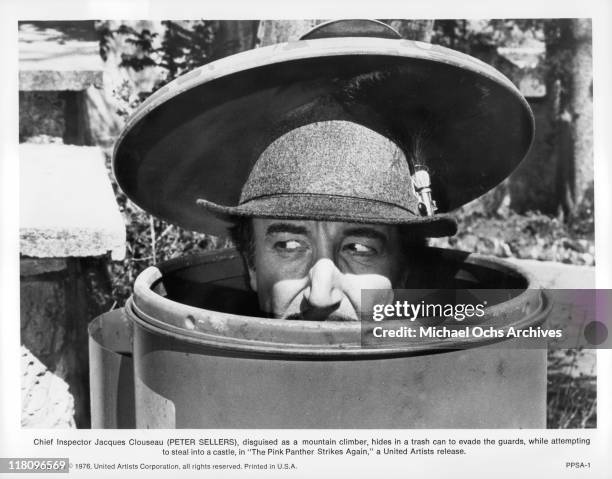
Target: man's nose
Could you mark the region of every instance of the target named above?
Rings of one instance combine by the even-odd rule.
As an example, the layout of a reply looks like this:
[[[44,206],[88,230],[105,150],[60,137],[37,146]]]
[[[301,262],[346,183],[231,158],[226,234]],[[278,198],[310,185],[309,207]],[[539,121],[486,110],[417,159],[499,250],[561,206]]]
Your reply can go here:
[[[307,302],[314,308],[329,308],[334,306],[339,307],[343,297],[341,281],[343,276],[331,259],[323,258],[317,261],[312,267],[309,272],[309,287],[305,290],[304,295]]]

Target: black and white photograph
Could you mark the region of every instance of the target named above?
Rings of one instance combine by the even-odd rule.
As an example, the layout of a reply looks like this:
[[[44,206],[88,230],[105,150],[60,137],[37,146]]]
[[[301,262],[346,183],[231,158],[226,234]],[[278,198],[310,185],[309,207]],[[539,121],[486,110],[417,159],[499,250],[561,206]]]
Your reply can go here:
[[[21,270],[21,311],[24,378],[23,426],[226,428],[377,427],[381,428],[530,427],[585,428],[597,425],[594,351],[492,350],[482,348],[418,356],[408,349],[376,357],[359,343],[362,289],[463,287],[532,289],[544,280],[559,288],[585,287],[594,281],[591,24],[590,19],[420,20],[344,20],[328,21],[20,21]]]
[[[555,471],[588,474],[584,452],[610,415],[601,411],[602,352],[608,354],[610,320],[596,288],[602,288],[595,236],[597,151],[594,118],[600,88],[593,56],[597,21],[589,16],[487,16],[466,15],[383,18],[350,14],[247,18],[242,15],[195,16],[107,15],[20,17],[16,24],[18,120],[18,197],[18,252],[19,356],[2,354],[2,362],[19,371],[18,428],[38,445],[60,446],[62,437],[101,445],[94,462],[66,460],[59,469],[84,474],[90,469],[115,470],[120,463],[103,438],[151,453],[149,471],[208,467],[191,456],[189,468],[167,453],[195,455],[208,430],[223,433],[208,445],[224,446],[226,478],[275,468],[307,478],[309,464],[338,453],[368,463],[377,454],[407,461],[464,454],[481,439],[459,445],[438,437],[478,438],[491,432],[500,446],[530,448],[522,433],[556,439],[573,450]],[[32,449],[25,455],[68,458],[68,452]],[[590,298],[589,320],[572,298]],[[15,468],[7,449],[0,473]],[[279,449],[285,433],[295,449]],[[395,439],[373,439],[383,430]]]

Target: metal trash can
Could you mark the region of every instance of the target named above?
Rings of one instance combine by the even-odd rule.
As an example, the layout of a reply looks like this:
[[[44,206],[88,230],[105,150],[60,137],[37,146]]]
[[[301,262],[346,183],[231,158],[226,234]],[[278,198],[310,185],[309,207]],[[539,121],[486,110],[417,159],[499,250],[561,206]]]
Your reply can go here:
[[[92,428],[135,428],[134,398],[134,383],[132,353],[132,325],[123,308],[103,314],[94,319],[88,326],[89,342],[91,416]]]
[[[109,410],[124,403],[123,395],[134,395],[136,428],[544,428],[546,423],[546,348],[520,349],[520,344],[501,348],[485,344],[465,350],[453,350],[452,342],[446,351],[421,349],[410,346],[381,349],[361,346],[361,323],[290,321],[249,316],[257,299],[244,282],[242,260],[234,250],[223,250],[199,256],[182,257],[146,270],[136,279],[133,296],[126,305],[124,327],[133,329],[134,391],[119,386],[118,367],[107,367],[101,354],[92,354],[92,418],[118,416]],[[486,308],[486,314],[535,325],[544,320],[551,306],[526,273],[500,260],[449,250],[428,249],[436,258],[436,280],[446,274],[448,283],[463,288],[512,288],[522,292],[509,300]],[[107,315],[96,319],[90,328],[90,335],[109,337],[100,331],[120,324]],[[96,420],[94,427],[114,427],[112,421]]]

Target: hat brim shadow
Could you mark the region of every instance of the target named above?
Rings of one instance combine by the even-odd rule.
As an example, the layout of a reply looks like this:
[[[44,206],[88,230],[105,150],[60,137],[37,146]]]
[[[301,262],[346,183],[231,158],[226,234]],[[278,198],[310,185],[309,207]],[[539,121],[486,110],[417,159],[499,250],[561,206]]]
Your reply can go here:
[[[443,214],[431,216],[419,216],[414,213],[400,207],[386,203],[356,198],[351,198],[328,195],[277,195],[272,197],[255,199],[235,207],[219,205],[203,199],[197,199],[197,206],[229,225],[243,218],[272,218],[292,220],[302,220],[394,225],[409,227],[412,234],[424,237],[441,237],[454,235],[457,231],[457,221],[450,215]]]

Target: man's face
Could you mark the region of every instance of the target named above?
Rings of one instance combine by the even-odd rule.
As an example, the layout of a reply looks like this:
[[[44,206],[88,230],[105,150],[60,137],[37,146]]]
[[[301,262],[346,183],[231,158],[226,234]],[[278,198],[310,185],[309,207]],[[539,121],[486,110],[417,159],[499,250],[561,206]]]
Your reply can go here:
[[[383,290],[375,302],[391,301],[394,297],[391,288],[399,286],[406,273],[405,260],[401,245],[399,229],[395,226],[316,221],[298,221],[255,218],[253,222],[254,264],[249,270],[251,287],[257,292],[261,309],[277,318],[315,320],[359,320],[362,309],[369,305],[361,305],[361,289]]]

